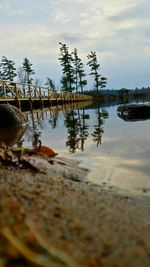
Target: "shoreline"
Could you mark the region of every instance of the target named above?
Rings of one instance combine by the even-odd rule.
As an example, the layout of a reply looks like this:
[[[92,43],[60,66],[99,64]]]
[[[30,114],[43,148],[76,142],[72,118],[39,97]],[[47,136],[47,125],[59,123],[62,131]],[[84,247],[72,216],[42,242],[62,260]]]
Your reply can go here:
[[[18,220],[19,214],[23,214],[24,221],[26,225],[34,234],[36,238],[41,238],[45,241],[47,245],[52,246],[63,252],[70,257],[77,266],[103,267],[148,267],[150,260],[150,207],[143,202],[137,200],[136,198],[123,196],[102,188],[97,189],[89,184],[75,182],[59,177],[51,177],[48,175],[29,171],[31,170],[21,170],[7,169],[1,165],[0,172],[0,177],[1,211],[1,228],[5,226],[2,222],[4,209],[6,213],[6,204],[3,210],[3,203],[15,201],[20,207],[14,218]],[[12,217],[12,211],[8,210],[8,217]],[[68,265],[57,265],[60,266],[70,266]],[[31,265],[21,265],[25,267]]]

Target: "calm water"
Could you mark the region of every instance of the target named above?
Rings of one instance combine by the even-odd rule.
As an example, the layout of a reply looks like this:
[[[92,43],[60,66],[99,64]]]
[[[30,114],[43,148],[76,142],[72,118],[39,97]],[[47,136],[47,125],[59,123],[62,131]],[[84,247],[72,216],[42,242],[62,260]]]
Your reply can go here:
[[[115,188],[123,192],[148,196],[150,195],[150,120],[128,122],[118,117],[116,110],[117,110],[117,105],[112,106],[107,104],[103,107],[99,105],[95,107],[91,106],[85,108],[81,105],[72,110],[72,106],[60,108],[53,107],[53,109],[46,109],[42,111],[35,111],[32,113],[25,113],[29,121],[29,126],[23,137],[23,145],[29,147],[40,140],[42,141],[42,144],[52,148],[62,156],[81,160],[81,166],[91,169],[87,178],[94,183],[103,185],[104,187]]]

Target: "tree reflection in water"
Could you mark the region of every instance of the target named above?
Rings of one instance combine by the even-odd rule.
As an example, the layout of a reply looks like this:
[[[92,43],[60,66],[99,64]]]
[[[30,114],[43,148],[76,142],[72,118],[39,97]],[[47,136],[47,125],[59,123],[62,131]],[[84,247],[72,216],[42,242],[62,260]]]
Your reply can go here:
[[[52,129],[55,129],[57,127],[57,123],[59,115],[59,111],[60,110],[56,109],[51,110],[50,108],[50,117],[49,122],[52,127]]]
[[[96,122],[94,125],[90,125],[91,121],[90,120],[90,113],[87,112],[90,110],[83,107],[81,108],[76,106],[74,110],[72,106],[61,107],[57,107],[49,108],[45,110],[35,110],[30,113],[29,117],[30,123],[32,120],[32,124],[30,129],[28,132],[28,138],[34,147],[36,147],[39,145],[39,141],[43,141],[41,137],[41,134],[44,129],[44,120],[48,122],[52,129],[57,129],[58,125],[57,124],[59,118],[62,114],[64,121],[64,125],[67,130],[67,134],[66,147],[68,147],[70,153],[74,153],[78,150],[83,151],[85,150],[85,141],[92,135],[92,142],[96,144],[97,148],[102,142],[102,136],[104,132],[103,126],[105,121],[108,117],[108,112],[98,104],[95,109],[96,109]],[[89,137],[89,130],[91,127],[95,129],[92,132]]]
[[[90,118],[89,114],[85,114],[85,110],[83,109],[82,108],[81,115],[80,117],[80,111],[78,110],[80,121],[80,129],[79,133],[80,139],[80,143],[79,150],[80,148],[83,152],[84,150],[84,143],[87,138],[89,134],[88,130],[89,126],[86,124],[86,120],[89,119],[90,119]]]
[[[95,144],[96,142],[97,148],[100,144],[101,146],[102,140],[102,136],[104,132],[103,127],[105,120],[106,119],[109,117],[108,113],[103,107],[102,110],[98,104],[96,111],[97,120],[97,124],[94,125],[95,130],[93,130],[95,131],[91,134],[93,138],[92,140]]]
[[[68,135],[68,140],[66,142],[66,146],[69,146],[69,150],[72,154],[73,153],[78,149],[79,137],[78,138],[79,130],[79,120],[77,114],[77,112],[73,110],[72,111],[66,114],[65,117],[65,125],[67,129]]]
[[[41,137],[42,129],[43,127],[42,122],[44,119],[44,115],[45,115],[43,110],[38,111],[34,110],[29,111],[31,112],[27,112],[26,116],[28,123],[29,121],[29,126],[26,131],[25,135],[28,142],[31,142],[32,146],[32,147],[37,148],[39,145],[39,141],[41,141]]]
[[[77,149],[84,151],[84,143],[88,136],[89,135],[88,130],[89,126],[86,124],[86,120],[89,119],[89,114],[85,115],[85,113],[84,109],[80,110],[73,110],[65,115],[65,125],[68,130],[68,139],[66,142],[66,146],[69,146],[69,150],[71,153],[75,153]]]

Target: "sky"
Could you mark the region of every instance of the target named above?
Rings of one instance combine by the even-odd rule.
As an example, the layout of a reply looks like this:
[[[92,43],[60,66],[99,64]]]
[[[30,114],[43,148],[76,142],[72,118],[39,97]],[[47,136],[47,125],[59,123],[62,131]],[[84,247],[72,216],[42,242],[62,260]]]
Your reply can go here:
[[[100,65],[100,73],[108,79],[107,88],[112,89],[144,87],[150,86],[150,19],[149,15],[150,9],[150,0],[120,0],[122,1],[114,0],[0,0],[0,62],[3,55],[12,60],[16,63],[16,68],[22,67],[23,58],[27,57],[31,62],[36,73],[34,77],[46,82],[46,77],[50,77],[59,88],[60,79],[62,74],[60,63],[58,59],[60,52],[60,47],[59,42],[66,44],[71,52],[77,47],[79,56],[85,65],[85,69],[89,83],[86,89],[91,89],[92,82],[89,75],[90,70],[87,64],[87,55],[92,51],[96,51],[98,62]]]

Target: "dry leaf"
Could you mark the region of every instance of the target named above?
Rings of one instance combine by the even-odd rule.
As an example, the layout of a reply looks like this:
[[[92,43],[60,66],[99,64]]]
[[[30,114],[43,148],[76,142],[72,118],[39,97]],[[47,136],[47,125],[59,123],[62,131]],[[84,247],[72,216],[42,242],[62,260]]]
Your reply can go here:
[[[50,157],[54,157],[58,155],[58,153],[54,152],[51,148],[44,146],[39,146],[36,151],[36,154],[44,154]]]
[[[20,148],[9,148],[5,146],[6,145],[2,143],[1,145],[0,143],[0,159],[7,163],[15,163],[18,167],[23,168],[28,167],[33,168],[40,172],[49,174],[53,177],[60,177],[60,176],[71,180],[78,181],[83,181],[87,175],[88,171],[88,169],[79,166],[79,161],[66,158],[62,157],[56,157],[57,153],[56,153],[50,148],[45,146],[41,146],[36,149]]]

